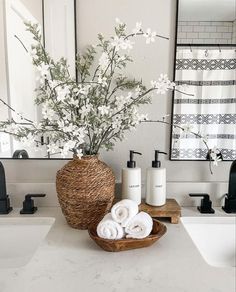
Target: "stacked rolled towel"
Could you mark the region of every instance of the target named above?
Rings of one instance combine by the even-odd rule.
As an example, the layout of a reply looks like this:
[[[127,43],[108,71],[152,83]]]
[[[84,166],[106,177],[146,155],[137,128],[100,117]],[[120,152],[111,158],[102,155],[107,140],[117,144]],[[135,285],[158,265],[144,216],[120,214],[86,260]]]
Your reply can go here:
[[[115,240],[116,239],[120,239],[124,237],[124,229],[119,223],[115,222],[112,218],[111,213],[108,213],[97,226],[97,233],[99,237],[106,239],[111,239]]]
[[[133,201],[128,199],[124,199],[114,205],[111,210],[111,215],[114,221],[121,224],[122,227],[126,227],[129,221],[130,220],[136,215],[137,215],[139,210],[138,205],[137,203]]]
[[[125,228],[126,238],[130,238],[141,239],[146,237],[151,233],[153,225],[153,221],[150,215],[144,212],[140,212],[140,213],[133,217],[128,223]]]
[[[113,206],[110,213],[107,214],[97,226],[97,233],[99,237],[106,239],[117,240],[125,237],[128,238],[141,239],[147,237],[151,233],[153,225],[153,221],[150,215],[144,212],[138,213],[139,209],[137,203],[133,201],[128,199],[124,199]]]

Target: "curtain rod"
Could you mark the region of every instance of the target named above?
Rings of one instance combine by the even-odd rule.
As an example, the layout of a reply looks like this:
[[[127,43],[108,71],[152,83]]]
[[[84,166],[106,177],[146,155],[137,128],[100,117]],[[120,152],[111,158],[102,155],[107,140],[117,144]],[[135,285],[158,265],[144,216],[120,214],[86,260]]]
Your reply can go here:
[[[177,44],[177,46],[183,46],[198,47],[217,47],[215,46],[220,47],[236,47],[236,44],[188,44],[180,43],[182,44]]]

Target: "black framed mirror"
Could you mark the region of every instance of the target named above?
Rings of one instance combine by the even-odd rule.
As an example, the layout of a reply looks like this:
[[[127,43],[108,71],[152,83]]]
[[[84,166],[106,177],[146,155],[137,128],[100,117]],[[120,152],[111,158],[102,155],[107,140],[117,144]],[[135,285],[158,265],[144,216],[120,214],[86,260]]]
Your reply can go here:
[[[205,161],[209,152],[205,145],[206,140],[210,149],[214,149],[222,154],[223,160],[230,161],[236,159],[236,4],[235,0],[220,1],[208,0],[201,1],[189,0],[179,0],[177,4],[175,60],[174,65],[174,80],[178,86],[182,86],[189,95],[182,94],[181,92],[174,92],[173,96],[172,115],[172,123],[184,127],[184,131],[172,126],[171,139],[171,143],[170,160],[185,160],[189,161],[196,160]],[[201,134],[201,138],[191,134],[191,131]]]

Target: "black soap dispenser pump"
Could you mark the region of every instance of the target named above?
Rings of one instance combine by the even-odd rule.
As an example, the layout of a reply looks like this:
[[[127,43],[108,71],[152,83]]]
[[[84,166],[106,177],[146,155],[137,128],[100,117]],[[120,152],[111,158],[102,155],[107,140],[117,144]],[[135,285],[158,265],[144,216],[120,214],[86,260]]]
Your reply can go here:
[[[161,166],[161,161],[159,159],[159,154],[161,154],[168,155],[166,154],[168,153],[164,152],[158,150],[155,150],[155,159],[156,160],[152,161],[152,167],[155,168],[160,168]]]
[[[134,201],[138,204],[142,203],[141,202],[141,168],[137,167],[136,166],[136,161],[134,161],[134,156],[135,154],[139,155],[143,155],[141,153],[133,150],[130,150],[129,155],[129,161],[127,161],[127,167],[122,169],[122,199],[129,199]]]
[[[162,154],[167,155],[167,153],[162,151],[156,150],[155,151],[155,157],[153,161],[152,162],[152,167],[151,167],[147,169],[146,182],[146,203],[153,206],[163,206],[166,202],[166,169],[161,167],[161,162],[159,159],[159,154]]]
[[[143,155],[139,152],[135,152],[137,151],[130,150],[130,155],[129,153],[130,157],[129,161],[127,161],[127,168],[135,168],[136,166],[136,161],[134,161],[134,154]]]

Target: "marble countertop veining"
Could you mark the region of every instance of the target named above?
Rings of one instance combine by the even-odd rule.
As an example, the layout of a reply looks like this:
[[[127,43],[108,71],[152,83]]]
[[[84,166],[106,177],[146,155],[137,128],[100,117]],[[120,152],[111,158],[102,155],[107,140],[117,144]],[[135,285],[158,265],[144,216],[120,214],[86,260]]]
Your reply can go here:
[[[17,269],[0,269],[0,292],[99,292],[126,292],[131,291],[142,292],[236,292],[235,268],[216,268],[208,265],[201,256],[181,223],[176,225],[164,222],[167,226],[167,234],[151,247],[117,253],[108,253],[99,248],[90,238],[87,232],[70,228],[66,223],[60,208],[41,208],[33,217],[55,217],[55,222],[44,241],[40,246],[29,263],[25,266]],[[182,208],[182,216],[201,216],[195,208]],[[19,211],[15,209],[7,218],[20,216]],[[228,216],[218,208],[215,216]]]

